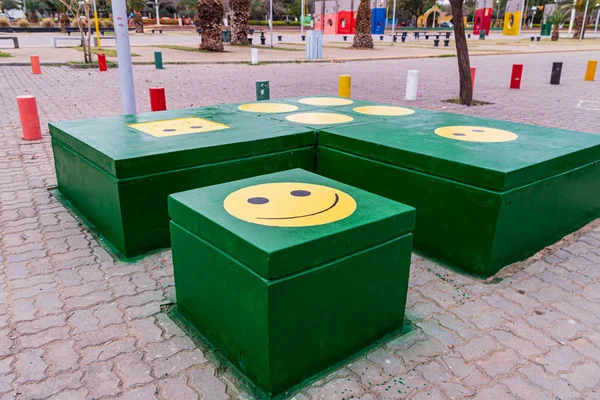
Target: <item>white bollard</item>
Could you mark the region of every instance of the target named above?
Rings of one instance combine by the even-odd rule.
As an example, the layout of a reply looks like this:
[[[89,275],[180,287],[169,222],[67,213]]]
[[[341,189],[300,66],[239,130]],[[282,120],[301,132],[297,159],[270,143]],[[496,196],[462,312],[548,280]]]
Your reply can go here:
[[[253,65],[257,65],[258,63],[258,49],[254,48],[251,51],[251,64]]]
[[[405,97],[406,100],[416,100],[417,98],[418,80],[419,70],[409,70],[407,76],[406,94]]]

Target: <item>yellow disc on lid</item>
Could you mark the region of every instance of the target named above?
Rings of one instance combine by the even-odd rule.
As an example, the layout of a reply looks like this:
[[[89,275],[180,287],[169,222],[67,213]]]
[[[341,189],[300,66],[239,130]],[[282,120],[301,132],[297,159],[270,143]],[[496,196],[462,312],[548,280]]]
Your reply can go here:
[[[297,123],[306,124],[317,125],[336,124],[347,123],[355,120],[351,117],[343,114],[331,113],[300,113],[298,114],[293,114],[286,117],[286,120]]]
[[[363,106],[354,108],[353,111],[363,114],[381,116],[402,116],[409,115],[415,113],[415,111],[411,109],[402,107],[390,106]]]
[[[243,111],[261,113],[279,113],[292,112],[298,110],[297,106],[291,104],[277,103],[268,103],[266,102],[262,103],[250,103],[241,105],[237,108]]]
[[[298,101],[301,103],[307,105],[322,106],[338,106],[354,104],[352,100],[340,98],[330,97],[312,97],[310,98],[304,98]]]
[[[486,127],[470,126],[447,126],[435,129],[435,134],[444,137],[457,140],[473,142],[486,142],[488,143],[514,141],[518,138],[518,134],[504,130]]]

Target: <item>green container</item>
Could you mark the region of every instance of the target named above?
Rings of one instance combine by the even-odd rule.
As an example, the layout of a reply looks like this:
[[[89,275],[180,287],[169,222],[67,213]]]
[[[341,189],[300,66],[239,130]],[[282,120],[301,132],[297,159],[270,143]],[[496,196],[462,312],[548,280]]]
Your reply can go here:
[[[208,107],[54,123],[50,125],[59,191],[70,203],[106,240],[115,250],[127,257],[170,246],[166,197],[172,193],[257,175],[300,167],[312,171],[314,160],[314,133],[308,129],[216,107]]]
[[[174,194],[169,197],[173,259],[178,311],[266,394],[276,395],[331,366],[402,326],[407,293],[415,211],[410,207],[302,170],[297,169]],[[319,225],[297,226],[268,226],[255,223],[258,219],[277,215],[276,223],[307,223],[303,218],[321,218]],[[230,213],[233,203],[252,215],[244,220]],[[348,210],[349,198],[356,203],[354,213],[337,214],[338,220],[327,222],[336,213]],[[263,184],[247,193],[237,190]],[[310,185],[326,186],[321,191]],[[284,216],[288,211],[296,214]]]
[[[543,23],[541,26],[541,31],[540,35],[543,36],[550,36],[551,34],[552,28],[552,24],[550,23]]]
[[[222,42],[225,43],[230,43],[231,41],[231,31],[229,30],[223,30],[222,33]]]
[[[425,252],[478,275],[490,276],[506,265],[527,257],[600,216],[600,136],[596,135],[444,113],[418,110],[404,118],[359,125],[326,129],[319,133],[318,172],[323,175],[413,206],[418,210],[414,246]],[[494,143],[457,140],[484,134],[488,128],[507,130],[519,136],[515,140]],[[449,129],[447,138],[436,134],[435,129],[447,126],[472,126],[472,129]]]

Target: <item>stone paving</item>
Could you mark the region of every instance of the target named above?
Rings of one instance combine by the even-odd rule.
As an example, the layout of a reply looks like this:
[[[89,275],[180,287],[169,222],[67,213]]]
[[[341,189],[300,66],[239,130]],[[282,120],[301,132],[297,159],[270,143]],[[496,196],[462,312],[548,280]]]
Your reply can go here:
[[[46,66],[40,76],[31,75],[28,67],[0,67],[0,260],[0,400],[63,399],[251,399],[231,375],[172,322],[162,310],[174,302],[171,252],[165,251],[132,263],[116,262],[50,191],[56,184],[48,133],[40,142],[22,142],[15,95],[36,94],[43,127],[50,121],[85,118],[120,113],[117,70],[104,73]],[[407,315],[414,329],[404,336],[392,338],[292,396],[295,400],[340,399],[382,400],[387,399],[600,399],[600,229],[594,224],[576,235],[503,272],[495,279],[483,281],[453,272],[418,254],[413,255]],[[567,55],[477,57],[476,97],[489,101],[494,105],[466,108],[441,102],[457,93],[456,59],[433,59],[312,65],[222,66],[174,66],[160,72],[146,65],[133,68],[140,112],[148,110],[147,87],[159,85],[166,88],[169,109],[253,99],[255,80],[270,79],[272,97],[335,93],[337,74],[352,74],[354,97],[599,133],[598,82],[583,82],[587,53],[574,53]],[[403,101],[406,70],[420,69],[420,98],[415,104]],[[522,90],[507,90],[511,63],[526,64]],[[552,61],[565,61],[561,86],[548,85]]]

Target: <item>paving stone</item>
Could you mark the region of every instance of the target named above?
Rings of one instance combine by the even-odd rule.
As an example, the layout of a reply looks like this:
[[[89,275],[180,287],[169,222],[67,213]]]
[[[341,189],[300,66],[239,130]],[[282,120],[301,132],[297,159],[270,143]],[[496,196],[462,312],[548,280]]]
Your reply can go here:
[[[123,312],[119,310],[115,304],[99,304],[93,308],[94,312],[94,316],[99,320],[98,326],[102,328],[112,324],[120,324],[123,320]]]
[[[78,310],[71,313],[68,321],[73,327],[73,331],[76,335],[91,331],[96,331],[99,327],[98,325],[99,321],[93,314],[94,309],[88,309],[84,310]]]
[[[512,319],[503,311],[499,309],[494,310],[486,313],[478,317],[474,318],[470,320],[477,328],[481,330],[485,330],[497,327],[501,325],[507,321],[512,321]]]
[[[190,400],[196,400],[199,398],[198,394],[191,389],[186,385],[187,381],[187,377],[178,378],[162,379],[159,382],[160,392],[165,399]],[[300,398],[296,399],[300,400]]]
[[[200,350],[196,349],[197,350],[183,351],[178,353],[165,359],[156,360],[153,364],[153,369],[155,377],[165,377],[174,375],[192,366],[202,366],[206,361],[203,354]]]
[[[148,385],[146,386],[132,389],[123,393],[122,395],[117,398],[120,400],[147,400],[158,399],[158,392],[154,385]]]
[[[560,346],[553,349],[546,354],[537,358],[536,362],[542,365],[546,370],[556,374],[558,371],[569,371],[574,363],[584,361],[582,356],[570,347]]]
[[[382,368],[375,363],[364,358],[361,358],[356,361],[348,364],[347,368],[354,372],[359,378],[362,384],[366,387],[372,386],[374,384],[379,384],[388,380],[389,376],[385,374]]]
[[[192,340],[187,337],[176,337],[169,340],[160,343],[156,343],[150,344],[145,348],[146,356],[148,360],[153,361],[159,358],[166,358],[171,356],[181,351],[195,349],[196,347]]]
[[[597,388],[600,382],[600,367],[596,363],[589,361],[576,366],[571,373],[563,375],[564,378],[572,384],[575,389],[582,391],[588,388]]]
[[[433,320],[422,322],[417,324],[426,334],[435,338],[445,345],[456,345],[461,343],[464,341],[451,331],[441,327],[440,325]]]
[[[125,353],[131,353],[136,351],[135,342],[134,338],[125,338],[127,339],[112,340],[99,346],[89,347],[82,350],[82,359],[81,364],[86,365],[98,361],[103,361],[108,360],[118,355]]]
[[[483,360],[477,361],[477,365],[481,367],[488,375],[495,379],[499,376],[508,374],[518,365],[523,364],[526,360],[516,352],[510,349],[507,350],[499,351],[491,355]]]
[[[12,311],[13,315],[12,322],[15,323],[23,321],[30,321],[36,319],[37,308],[35,306],[35,298],[27,298],[25,299],[20,299],[12,301]]]
[[[574,390],[567,381],[554,375],[545,372],[544,366],[532,363],[531,365],[519,369],[519,373],[523,374],[528,380],[530,382],[551,393],[562,400],[571,399],[577,399],[581,398],[581,394]]]
[[[393,377],[386,382],[382,384],[374,386],[371,391],[376,395],[379,400],[389,400],[402,398],[406,398],[419,391],[426,388],[429,383],[425,380],[419,374],[414,371],[407,374]],[[321,397],[321,399],[327,399],[330,397]],[[313,399],[318,397],[313,395]],[[340,397],[331,397],[334,398],[342,398]],[[346,391],[346,398],[348,399]]]
[[[20,395],[19,400],[38,400],[42,398],[48,397],[68,389],[78,389],[81,385],[81,381],[82,373],[78,371],[71,373],[65,373],[50,377],[43,382],[23,385],[19,387]]]
[[[20,384],[30,382],[40,381],[46,377],[46,373],[45,373],[47,366],[43,358],[43,350],[35,350],[31,351],[18,352],[15,364],[15,369],[18,374],[17,382]]]
[[[552,393],[548,393],[537,387],[532,385],[525,381],[522,377],[517,375],[500,380],[505,385],[510,389],[512,393],[522,398],[529,399],[535,399],[552,398]]]
[[[436,385],[442,388],[446,395],[451,398],[459,398],[471,395],[475,392],[461,383],[461,377],[457,377],[449,367],[442,367],[439,363],[433,362],[428,364],[420,366],[416,368],[430,384],[429,386]],[[424,389],[428,387],[424,385]],[[431,390],[427,389],[428,393]]]
[[[492,399],[497,400],[513,400],[518,398],[512,394],[509,389],[502,385],[497,384],[490,388],[483,388],[477,392],[473,399],[478,400],[488,400]]]
[[[120,338],[126,336],[127,328],[123,323],[118,325],[111,325],[96,331],[88,332],[75,336],[80,348],[84,348],[90,346],[96,346],[106,342]]]
[[[78,368],[79,354],[74,350],[75,346],[74,341],[70,340],[68,341],[56,342],[48,345],[45,357],[54,375],[55,374],[62,371],[76,370]]]
[[[185,336],[185,333],[178,327],[174,321],[169,318],[166,314],[161,313],[155,316],[156,323],[163,331],[163,335],[166,339],[170,339],[174,336]]]
[[[226,393],[226,386],[216,377],[214,368],[208,366],[204,368],[193,370],[190,374],[190,382],[193,387],[202,394],[202,398],[205,399],[224,400],[230,398]],[[353,391],[353,388],[347,388],[348,385],[344,385],[346,391]],[[357,392],[355,393],[358,395],[361,393]]]
[[[85,371],[83,379],[86,384],[86,386],[90,391],[92,397],[97,398],[104,396],[118,395],[121,391],[119,384],[120,382],[118,377],[112,372],[113,366],[112,362],[108,362],[96,363],[85,368],[84,371]]]
[[[143,354],[140,352],[135,352],[137,353],[122,354],[115,358],[116,372],[121,378],[124,387],[131,387],[136,385],[148,383],[154,380],[150,373],[152,369],[142,359]]]
[[[508,329],[500,329],[491,330],[490,334],[497,339],[498,343],[510,348],[529,360],[538,356],[542,353],[541,349],[535,346],[533,342],[520,337]]]
[[[479,330],[473,325],[467,322],[464,322],[453,315],[449,313],[444,313],[446,314],[439,315],[435,318],[441,325],[455,332],[462,337],[467,339],[476,336],[480,334]]]
[[[53,400],[86,400],[88,397],[88,390],[84,388],[80,388],[82,389],[74,390],[67,390],[56,395],[51,397],[50,399]]]
[[[411,309],[407,308],[406,313],[406,318],[410,319],[411,321],[415,321],[424,320],[428,318],[435,313],[441,313],[442,309],[435,304],[431,302],[424,302],[415,304]]]
[[[442,355],[450,350],[445,346],[435,339],[431,338],[423,341],[419,341],[415,343],[407,349],[396,353],[396,356],[401,358],[407,366],[411,367],[417,364],[428,362],[434,357]]]
[[[503,349],[500,345],[489,336],[485,336],[481,338],[475,338],[473,339],[465,345],[456,347],[456,351],[461,354],[463,358],[467,361],[472,361],[483,358],[491,353]]]
[[[16,329],[19,334],[31,334],[40,332],[53,327],[57,327],[66,325],[65,315],[50,315],[30,321],[22,322],[16,324]]]
[[[37,348],[47,344],[58,340],[62,340],[70,338],[70,327],[66,326],[52,328],[45,330],[41,332],[29,335],[20,335],[18,338],[19,346],[24,349],[29,348]],[[0,336],[0,344],[2,340],[2,336]]]
[[[571,318],[567,320],[560,320],[546,330],[556,341],[563,342],[576,337],[586,328]]]
[[[388,377],[392,374],[392,376],[404,374],[408,371],[408,367],[404,363],[402,359],[391,354],[387,352],[383,349],[379,349],[367,355],[367,359],[377,364],[384,372]]]
[[[127,317],[132,320],[139,318],[143,318],[151,316],[160,312],[160,306],[161,302],[156,301],[154,302],[148,303],[142,306],[137,307],[133,307],[127,308],[126,313]]]
[[[138,342],[139,346],[145,346],[150,343],[160,342],[164,340],[161,335],[162,335],[162,330],[154,324],[155,320],[154,318],[147,318],[145,319],[140,319],[136,320],[131,323],[131,328],[132,332],[136,335]]]
[[[106,291],[98,291],[83,296],[77,297],[72,297],[65,299],[65,310],[79,310],[84,309],[97,304],[106,302],[110,302],[112,299],[110,292]]]

